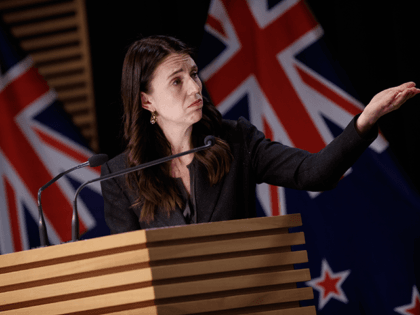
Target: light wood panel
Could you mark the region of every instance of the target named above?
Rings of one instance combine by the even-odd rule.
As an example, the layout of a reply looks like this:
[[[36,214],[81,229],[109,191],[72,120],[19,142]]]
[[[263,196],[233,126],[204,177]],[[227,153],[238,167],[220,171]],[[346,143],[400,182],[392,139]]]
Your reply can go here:
[[[294,269],[293,265],[307,262],[307,251],[291,251],[289,246],[304,244],[304,233],[288,233],[288,228],[301,225],[300,215],[289,215],[276,217],[239,220],[133,232],[37,249],[0,256],[0,313],[5,314],[85,314],[93,313],[108,314],[190,314],[207,312],[217,314],[239,314],[243,312],[255,314],[280,314],[292,315],[315,314],[314,307],[299,308],[299,301],[313,298],[312,287],[297,288],[296,283],[310,280],[309,269]]]

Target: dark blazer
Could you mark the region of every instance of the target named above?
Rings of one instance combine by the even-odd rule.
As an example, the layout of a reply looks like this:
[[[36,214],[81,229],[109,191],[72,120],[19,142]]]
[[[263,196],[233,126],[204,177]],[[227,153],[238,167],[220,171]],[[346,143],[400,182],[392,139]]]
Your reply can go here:
[[[196,204],[197,223],[256,217],[255,202],[255,192],[256,184],[265,182],[274,185],[297,189],[316,191],[325,191],[335,187],[343,174],[350,167],[377,136],[377,128],[371,131],[369,135],[361,137],[355,127],[355,117],[340,135],[318,153],[312,154],[306,151],[289,147],[265,138],[263,133],[243,118],[236,121],[223,120],[223,133],[219,136],[228,142],[233,156],[233,160],[229,173],[218,184],[211,186],[208,180],[206,169],[195,158],[189,166],[192,175]],[[157,211],[154,221],[149,224],[139,221],[140,207],[134,208],[130,207],[137,197],[126,186],[125,175],[101,182],[105,208],[105,219],[112,233],[119,233],[133,230],[187,224],[180,208],[174,210],[169,217],[161,211]],[[102,175],[118,171],[127,167],[126,154],[122,153],[102,166]]]

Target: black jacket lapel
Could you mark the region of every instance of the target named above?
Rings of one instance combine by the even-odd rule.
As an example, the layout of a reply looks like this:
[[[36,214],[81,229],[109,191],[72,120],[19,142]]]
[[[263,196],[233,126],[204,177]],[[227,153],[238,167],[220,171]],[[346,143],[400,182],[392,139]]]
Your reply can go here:
[[[197,207],[197,223],[210,222],[213,213],[216,207],[221,191],[223,181],[213,186],[210,185],[206,168],[202,164],[195,160],[193,165],[195,173],[194,179],[196,203]]]

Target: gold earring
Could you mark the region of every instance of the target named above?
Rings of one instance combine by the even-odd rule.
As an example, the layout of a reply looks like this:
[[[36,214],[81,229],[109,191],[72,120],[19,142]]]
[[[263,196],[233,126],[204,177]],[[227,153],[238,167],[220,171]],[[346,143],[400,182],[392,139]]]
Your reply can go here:
[[[157,120],[157,112],[155,111],[153,111],[151,115],[150,123],[153,124],[155,124]]]

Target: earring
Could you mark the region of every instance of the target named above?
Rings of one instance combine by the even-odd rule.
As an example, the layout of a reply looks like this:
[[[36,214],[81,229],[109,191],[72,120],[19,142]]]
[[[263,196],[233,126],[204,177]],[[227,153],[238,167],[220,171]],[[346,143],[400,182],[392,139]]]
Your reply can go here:
[[[151,117],[150,122],[151,124],[155,124],[157,120],[157,113],[158,112],[154,111],[151,113]]]

